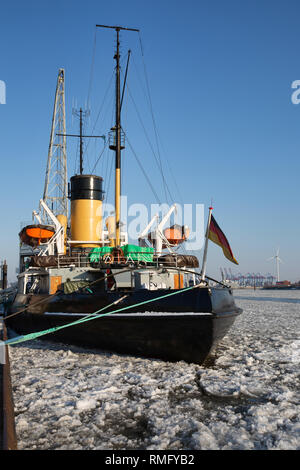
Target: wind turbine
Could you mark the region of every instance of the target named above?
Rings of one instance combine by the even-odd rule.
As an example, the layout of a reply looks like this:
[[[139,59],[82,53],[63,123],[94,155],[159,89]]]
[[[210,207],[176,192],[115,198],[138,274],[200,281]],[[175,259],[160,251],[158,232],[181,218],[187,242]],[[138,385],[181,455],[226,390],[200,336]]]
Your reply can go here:
[[[279,257],[279,247],[276,252],[275,256],[272,257],[267,259],[267,261],[274,259],[276,260],[277,279],[277,283],[278,282],[280,281],[279,270],[279,263],[282,262],[283,262]]]

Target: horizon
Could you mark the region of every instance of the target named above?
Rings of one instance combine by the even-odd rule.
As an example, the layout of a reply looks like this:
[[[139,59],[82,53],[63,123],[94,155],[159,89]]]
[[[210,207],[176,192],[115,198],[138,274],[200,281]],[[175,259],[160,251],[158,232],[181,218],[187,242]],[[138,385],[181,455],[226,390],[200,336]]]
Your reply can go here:
[[[207,275],[220,279],[220,268],[231,269],[232,273],[256,273],[277,275],[275,260],[269,260],[280,246],[280,280],[298,281],[300,277],[300,257],[298,245],[300,228],[298,191],[300,127],[299,87],[300,71],[296,49],[299,37],[297,18],[300,6],[295,0],[291,0],[288,5],[282,0],[271,2],[245,1],[242,5],[236,0],[210,2],[191,0],[183,8],[179,2],[154,2],[150,5],[136,1],[100,6],[95,1],[87,0],[83,7],[79,1],[46,1],[42,4],[34,0],[25,3],[16,0],[3,6],[0,22],[1,54],[0,82],[1,164],[1,201],[3,207],[0,260],[7,259],[9,282],[15,282],[18,257],[20,222],[30,219],[43,193],[57,74],[60,67],[65,68],[66,111],[67,133],[78,133],[78,122],[72,114],[72,108],[90,108],[90,116],[85,123],[86,133],[107,134],[111,126],[114,90],[111,80],[115,39],[112,31],[96,31],[95,24],[114,24],[141,29],[141,36],[131,33],[121,35],[123,73],[125,68],[127,48],[132,50],[122,116],[128,139],[122,158],[122,187],[130,206],[143,203],[148,207],[155,202],[151,189],[135,160],[131,146],[143,163],[145,172],[155,186],[159,200],[170,205],[175,202],[193,205],[204,204],[205,224],[212,199],[215,218],[227,238],[239,265],[235,266],[226,260],[220,247],[209,242]],[[85,144],[85,167],[103,177],[108,201],[113,204],[113,184],[110,172],[111,156],[107,153],[96,163],[103,149],[103,141]],[[78,145],[69,139],[67,143],[68,173],[69,177],[78,170]],[[163,178],[147,141],[148,136],[163,167]],[[201,266],[203,249],[197,253]],[[145,135],[140,116],[149,133]],[[151,93],[149,106],[148,84]]]

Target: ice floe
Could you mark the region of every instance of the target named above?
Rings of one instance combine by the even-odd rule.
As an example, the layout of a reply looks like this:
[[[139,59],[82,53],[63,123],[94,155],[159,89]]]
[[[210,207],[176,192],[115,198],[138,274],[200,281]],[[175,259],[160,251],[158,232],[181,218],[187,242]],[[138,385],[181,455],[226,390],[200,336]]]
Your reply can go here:
[[[81,349],[39,340],[10,347],[10,354],[19,449],[200,449],[300,449],[299,390],[299,362],[300,291],[255,291],[235,290],[236,301],[245,311],[204,366],[182,362],[173,363]]]

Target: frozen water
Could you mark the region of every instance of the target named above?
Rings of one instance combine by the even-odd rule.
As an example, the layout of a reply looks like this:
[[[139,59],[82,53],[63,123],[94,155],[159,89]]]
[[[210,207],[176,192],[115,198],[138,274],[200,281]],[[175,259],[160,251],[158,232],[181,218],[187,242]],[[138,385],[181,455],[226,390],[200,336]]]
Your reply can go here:
[[[29,342],[10,347],[10,355],[19,449],[180,449],[300,449],[299,378],[300,348],[299,334],[300,318],[300,291],[235,290],[236,303],[245,310],[205,366],[181,362],[173,363],[91,351],[40,341]]]

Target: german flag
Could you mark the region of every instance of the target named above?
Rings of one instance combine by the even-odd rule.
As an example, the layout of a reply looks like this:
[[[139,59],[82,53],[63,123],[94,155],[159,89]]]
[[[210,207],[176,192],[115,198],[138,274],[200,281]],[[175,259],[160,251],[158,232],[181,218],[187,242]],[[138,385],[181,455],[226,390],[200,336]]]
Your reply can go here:
[[[221,247],[223,251],[225,257],[232,262],[238,265],[238,263],[234,257],[230,246],[226,237],[220,228],[213,216],[212,214],[208,233],[208,238],[215,243]]]

